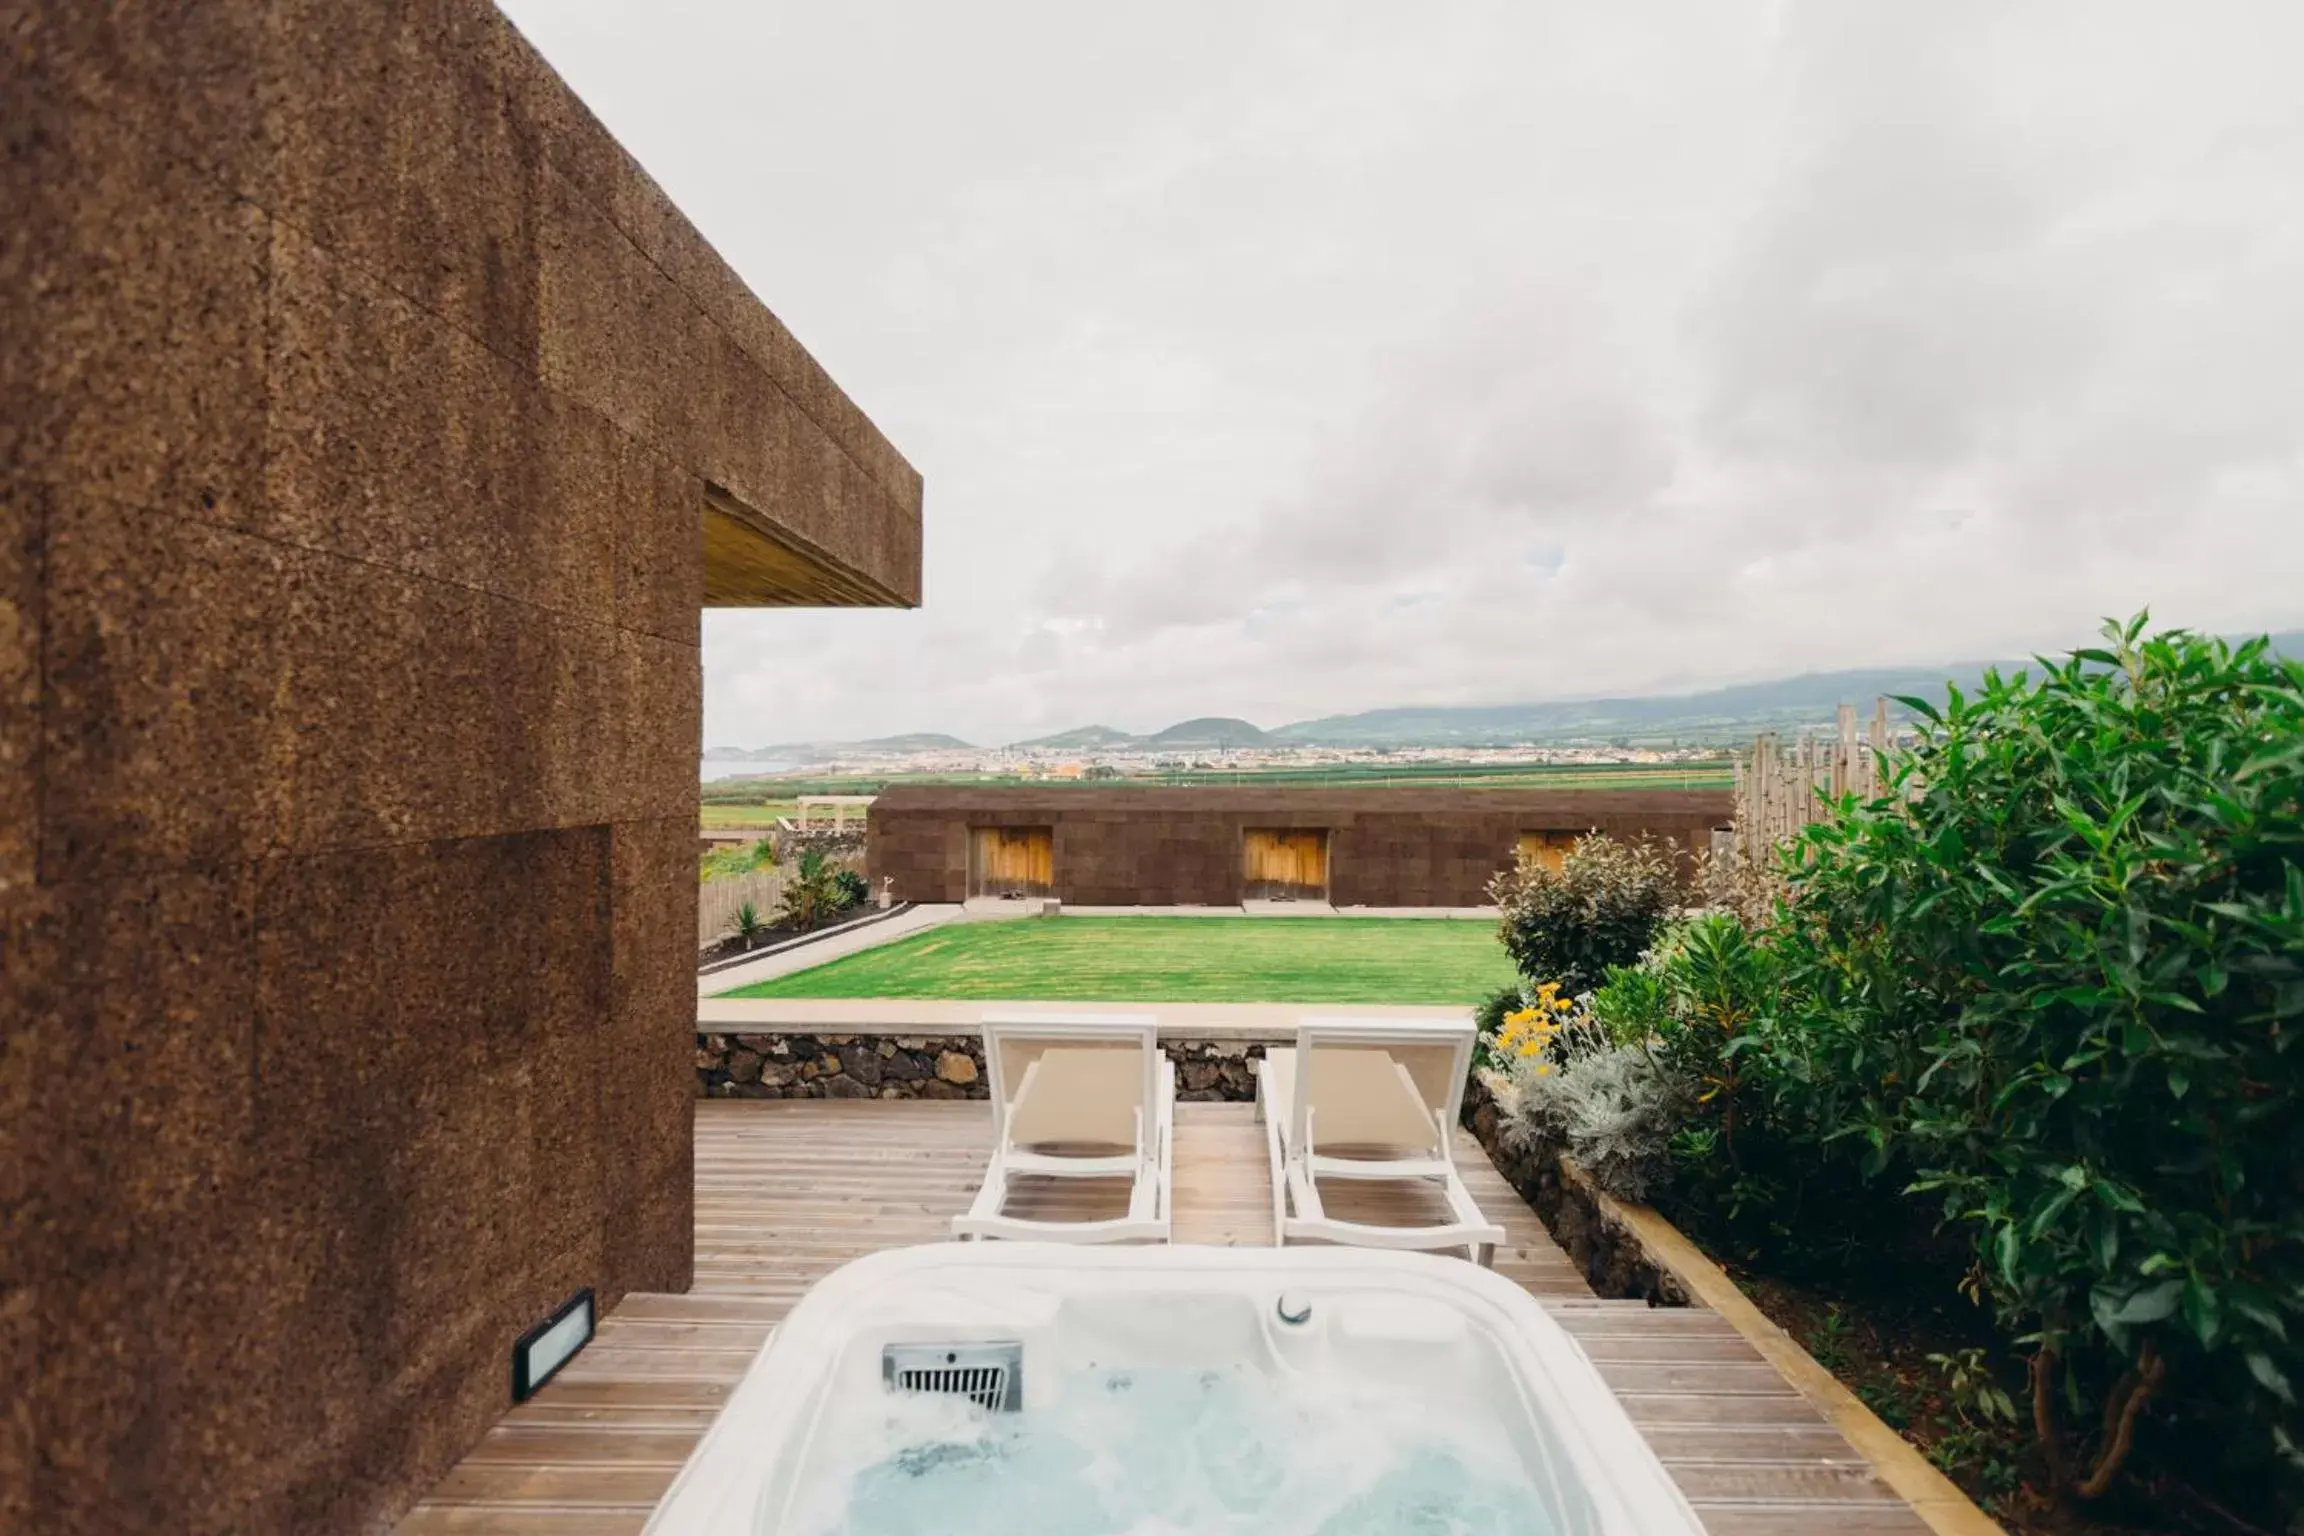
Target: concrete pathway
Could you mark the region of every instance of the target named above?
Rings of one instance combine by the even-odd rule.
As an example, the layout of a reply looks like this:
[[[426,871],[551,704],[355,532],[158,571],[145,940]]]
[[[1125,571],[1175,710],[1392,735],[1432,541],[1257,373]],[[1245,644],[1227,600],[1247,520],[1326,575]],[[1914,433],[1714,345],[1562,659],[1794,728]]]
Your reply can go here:
[[[1338,907],[1310,901],[1253,901],[1238,905],[1151,905],[1117,906],[1063,905],[1057,915],[1080,917],[1167,917],[1238,918],[1243,916],[1280,918],[1328,917],[1447,920],[1495,922],[1500,914],[1496,907]],[[1039,915],[1022,909],[1025,903],[994,898],[972,898],[964,904],[967,919],[1019,919]]]
[[[963,916],[958,904],[925,904],[890,918],[850,930],[838,931],[811,942],[697,978],[700,999],[818,966],[839,958],[890,943]]]
[[[740,999],[720,997],[699,1002],[698,1030],[719,1033],[909,1035],[974,1035],[987,1011],[1140,1013],[1154,1016],[1163,1039],[1271,1041],[1293,1039],[1302,1015],[1396,1018],[1465,1018],[1469,1008],[1300,1003],[1190,1003],[907,1000],[903,999]]]

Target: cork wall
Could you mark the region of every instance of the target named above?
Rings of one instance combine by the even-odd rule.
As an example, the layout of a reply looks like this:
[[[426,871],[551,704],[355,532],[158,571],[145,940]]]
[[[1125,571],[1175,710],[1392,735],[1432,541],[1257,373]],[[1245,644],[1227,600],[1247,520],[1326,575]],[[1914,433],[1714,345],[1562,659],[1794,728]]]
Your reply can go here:
[[[1054,895],[1072,905],[1231,905],[1243,899],[1244,842],[1250,829],[1316,828],[1327,832],[1328,899],[1340,906],[1466,906],[1483,904],[1488,879],[1514,862],[1522,833],[1603,831],[1622,838],[1659,838],[1694,853],[1708,847],[1712,828],[1727,823],[1733,807],[1726,790],[1563,791],[1455,788],[995,788],[908,786],[887,790],[872,804],[868,826],[868,873],[874,885],[890,878],[897,900],[955,902],[968,896],[971,827],[1047,827],[1052,831]]]
[[[352,1532],[389,1522],[505,1409],[511,1341],[573,1292],[684,1289],[691,1275],[692,956],[700,602],[909,604],[918,600],[921,480],[493,8],[478,0],[229,0],[119,7],[29,0],[0,17],[0,839],[0,1530]]]

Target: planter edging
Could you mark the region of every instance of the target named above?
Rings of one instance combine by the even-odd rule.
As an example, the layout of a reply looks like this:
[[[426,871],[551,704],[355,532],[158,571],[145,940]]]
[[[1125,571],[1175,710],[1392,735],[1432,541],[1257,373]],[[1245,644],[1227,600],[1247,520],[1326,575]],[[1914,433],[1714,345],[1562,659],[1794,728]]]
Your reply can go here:
[[[910,910],[915,903],[902,902],[857,918],[793,936],[764,947],[714,959],[698,966],[698,977],[703,978],[765,958],[784,953],[848,932],[873,926]]]

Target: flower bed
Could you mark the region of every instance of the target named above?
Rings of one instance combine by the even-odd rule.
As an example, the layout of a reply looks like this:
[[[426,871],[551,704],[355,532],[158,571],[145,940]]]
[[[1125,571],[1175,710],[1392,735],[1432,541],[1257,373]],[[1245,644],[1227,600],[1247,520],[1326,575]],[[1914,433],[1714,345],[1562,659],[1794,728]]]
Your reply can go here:
[[[1477,1073],[1467,1088],[1462,1119],[1498,1169],[1536,1213],[1597,1294],[1606,1299],[1645,1299],[1653,1305],[1684,1306],[1690,1301],[1684,1284],[1650,1252],[1623,1216],[1621,1204],[1601,1190],[1586,1172],[1556,1152],[1538,1152],[1508,1143],[1501,1131],[1499,1109],[1485,1079]]]
[[[1527,867],[1499,895],[1523,964],[1601,977],[1556,1019],[1529,985],[1486,1008],[1485,1058],[1500,1070],[1499,1143],[1576,1161],[1613,1194],[1642,1190],[1824,1354],[1841,1356],[1879,1406],[2022,1531],[2287,1530],[2304,1493],[2304,1194],[2291,1131],[2304,1109],[2304,665],[2178,632],[2143,639],[2141,619],[2037,677],[1988,675],[1978,696],[1908,701],[1924,722],[1916,747],[1892,756],[1877,798],[1842,797],[1767,870],[1744,870],[1711,910],[1641,931],[1635,865],[1606,851],[1559,874]]]

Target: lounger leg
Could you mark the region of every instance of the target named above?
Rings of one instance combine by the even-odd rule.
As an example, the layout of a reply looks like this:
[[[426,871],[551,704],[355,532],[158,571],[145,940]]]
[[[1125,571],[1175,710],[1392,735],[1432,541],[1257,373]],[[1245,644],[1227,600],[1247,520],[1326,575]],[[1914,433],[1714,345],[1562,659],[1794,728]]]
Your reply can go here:
[[[1273,1224],[1273,1243],[1275,1247],[1285,1247],[1287,1195],[1281,1144],[1281,1131],[1276,1119],[1267,1112],[1265,1121],[1268,1156],[1268,1172],[1271,1184]]]

